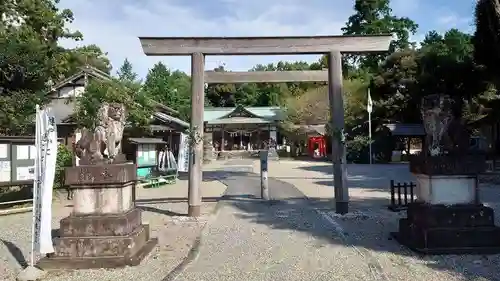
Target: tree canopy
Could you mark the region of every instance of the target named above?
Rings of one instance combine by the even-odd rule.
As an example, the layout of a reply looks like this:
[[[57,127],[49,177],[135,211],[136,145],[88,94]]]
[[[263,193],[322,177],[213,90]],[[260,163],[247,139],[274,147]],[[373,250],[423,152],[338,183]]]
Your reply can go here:
[[[410,18],[393,15],[389,0],[357,1],[353,4],[354,12],[348,19],[342,29],[343,35],[370,35],[388,33],[394,35],[389,52],[375,55],[346,55],[343,60],[344,74],[344,93],[346,130],[350,141],[366,147],[366,141],[358,138],[367,132],[366,96],[369,88],[374,101],[373,117],[375,130],[385,123],[421,123],[419,105],[422,97],[429,94],[448,94],[456,100],[455,113],[466,121],[473,120],[487,111],[499,106],[496,90],[500,82],[497,76],[500,61],[499,0],[478,0],[475,13],[476,30],[473,35],[453,28],[445,32],[428,31],[423,41],[418,45],[410,39],[418,30],[418,25]],[[68,31],[67,26],[73,19],[72,11],[58,9],[58,0],[3,0],[1,5],[0,46],[0,127],[4,133],[15,134],[26,133],[32,123],[35,105],[48,103],[47,92],[53,84],[78,71],[81,66],[90,65],[111,75],[112,69],[107,54],[96,45],[88,45],[70,49],[61,47],[58,43],[61,39],[82,40],[84,35],[77,31]],[[178,111],[181,119],[189,120],[191,113],[191,81],[189,75],[159,62],[151,67],[143,80],[135,71],[131,62],[127,58],[116,71],[116,77],[108,81],[94,81],[88,86],[84,96],[77,101],[77,118],[82,126],[94,126],[92,116],[97,104],[104,101],[115,101],[124,103],[130,111],[130,125],[143,126],[150,117],[150,101],[156,101]],[[328,94],[325,83],[244,83],[240,84],[210,84],[206,90],[206,106],[227,107],[242,106],[280,106],[285,109],[287,117],[283,125],[327,123],[329,119]],[[315,62],[294,61],[253,66],[249,71],[319,70],[327,67],[327,60],[323,57]],[[214,71],[229,71],[222,64]]]
[[[109,62],[99,48],[95,45],[76,49],[64,49],[57,44],[60,39],[81,40],[83,35],[78,31],[70,32],[65,25],[73,20],[73,13],[67,9],[61,10],[57,8],[58,1],[48,0],[33,1],[21,0],[3,0],[0,6],[0,50],[0,105],[0,128],[7,134],[22,134],[27,132],[32,125],[36,104],[44,105],[47,101],[46,96],[47,92],[54,83],[74,73],[78,67],[87,64],[95,65],[101,69],[110,71]],[[93,55],[85,55],[91,51]]]

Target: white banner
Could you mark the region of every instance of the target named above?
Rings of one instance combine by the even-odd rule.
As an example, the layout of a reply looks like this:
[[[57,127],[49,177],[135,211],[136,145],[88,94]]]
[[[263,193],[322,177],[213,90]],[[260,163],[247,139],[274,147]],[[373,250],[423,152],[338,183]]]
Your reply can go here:
[[[372,113],[373,109],[373,103],[370,92],[370,89],[368,89],[367,106],[367,111],[368,113]]]
[[[51,108],[41,110],[37,105],[36,120],[36,127],[35,144],[36,148],[35,167],[34,193],[33,202],[33,230],[32,255],[35,251],[41,254],[53,253],[54,251],[52,240],[52,202],[53,184],[55,177],[58,144],[57,139],[57,128],[55,122],[55,118]]]
[[[172,170],[176,170],[178,169],[176,161],[174,156],[172,152],[172,151],[169,150],[167,156],[167,168]]]
[[[183,172],[188,172],[189,170],[189,150],[188,137],[186,134],[182,133],[181,132],[179,144],[178,166],[178,171]]]

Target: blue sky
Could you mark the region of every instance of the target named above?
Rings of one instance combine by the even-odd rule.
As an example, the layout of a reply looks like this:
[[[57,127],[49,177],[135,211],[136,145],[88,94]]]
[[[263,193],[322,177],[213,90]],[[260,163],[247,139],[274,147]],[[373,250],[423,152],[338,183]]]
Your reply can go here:
[[[147,57],[143,53],[137,36],[268,36],[291,35],[337,35],[349,16],[353,13],[353,0],[174,0],[61,0],[60,8],[71,8],[75,16],[75,21],[69,25],[70,29],[80,30],[84,36],[84,41],[78,43],[66,41],[62,42],[63,46],[70,47],[88,44],[97,44],[108,54],[115,71],[126,57],[133,63],[135,70],[141,77],[145,76],[149,68],[161,60],[171,69],[178,69],[190,73],[190,57]],[[434,30],[442,32],[454,27],[469,32],[473,31],[473,11],[476,0],[392,0],[391,5],[396,15],[409,17],[419,24],[419,30],[413,40],[421,40],[427,31]],[[265,64],[282,60],[316,60],[317,56],[250,56],[226,57],[219,56],[206,58],[206,69],[212,69],[222,64],[228,69],[235,71],[244,71],[259,63]]]

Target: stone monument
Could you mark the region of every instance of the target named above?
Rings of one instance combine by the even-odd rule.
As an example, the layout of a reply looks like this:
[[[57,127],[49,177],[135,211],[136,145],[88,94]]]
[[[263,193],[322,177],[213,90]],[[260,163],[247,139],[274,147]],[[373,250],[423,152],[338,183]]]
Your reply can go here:
[[[433,95],[424,98],[422,103],[421,111],[425,129],[427,134],[421,154],[410,157],[410,170],[415,176],[417,180],[416,192],[417,198],[416,202],[408,204],[407,217],[399,220],[399,231],[391,234],[397,241],[415,251],[427,254],[462,254],[500,252],[500,229],[494,225],[494,211],[479,202],[477,175],[486,169],[486,155],[470,152],[469,147],[469,134],[453,107],[453,100],[447,96]]]
[[[80,165],[72,167],[66,169],[66,184],[74,190],[73,207],[72,214],[60,221],[59,237],[54,237],[55,253],[40,260],[38,266],[43,269],[53,269],[68,268],[73,269],[96,268],[109,268],[138,265],[141,261],[157,244],[157,238],[150,238],[149,226],[142,224],[141,210],[135,207],[132,197],[136,182],[136,172],[134,163],[127,163],[124,156],[121,152],[121,144],[125,122],[125,107],[120,104],[103,104],[99,109],[98,124],[94,130],[84,130],[82,137],[75,146],[75,152],[80,159]]]

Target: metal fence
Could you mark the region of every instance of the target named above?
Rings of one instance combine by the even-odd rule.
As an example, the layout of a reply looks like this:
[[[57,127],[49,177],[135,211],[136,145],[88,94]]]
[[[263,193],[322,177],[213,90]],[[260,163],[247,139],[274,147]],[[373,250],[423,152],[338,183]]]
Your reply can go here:
[[[411,182],[395,183],[393,179],[390,182],[390,193],[391,195],[390,204],[388,207],[388,209],[394,212],[399,212],[399,211],[407,209],[409,203],[414,202],[416,198],[414,192],[414,188],[416,187],[415,183]]]

